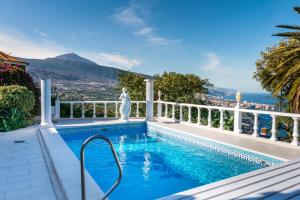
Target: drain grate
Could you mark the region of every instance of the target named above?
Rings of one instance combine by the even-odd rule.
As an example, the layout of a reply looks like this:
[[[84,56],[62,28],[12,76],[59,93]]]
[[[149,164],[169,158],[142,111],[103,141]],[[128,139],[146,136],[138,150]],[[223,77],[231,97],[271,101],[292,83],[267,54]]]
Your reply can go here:
[[[14,143],[24,143],[26,141],[24,140],[18,140],[14,141]]]

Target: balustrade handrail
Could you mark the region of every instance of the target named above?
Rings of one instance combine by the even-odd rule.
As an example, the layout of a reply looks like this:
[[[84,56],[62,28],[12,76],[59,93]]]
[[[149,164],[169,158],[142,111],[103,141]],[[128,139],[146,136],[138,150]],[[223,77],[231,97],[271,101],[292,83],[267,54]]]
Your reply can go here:
[[[80,103],[78,104],[85,103],[93,103],[91,104],[96,103],[120,103],[123,101],[115,100],[100,100],[102,101],[94,100],[86,100],[88,101],[82,100],[63,100],[65,101],[60,101],[60,103],[75,103],[73,104]],[[131,103],[146,103],[146,101],[131,101]]]
[[[292,117],[293,119],[293,117],[296,118],[300,118],[300,114],[294,113],[279,112],[273,111],[256,110],[248,109],[239,109],[240,112],[251,113],[264,114],[278,116]]]
[[[184,106],[191,107],[204,108],[208,108],[220,110],[227,110],[234,111],[235,109],[236,108],[226,107],[217,106],[205,105],[197,104],[181,103],[172,102],[162,101],[155,101],[155,103],[159,103],[173,105]]]

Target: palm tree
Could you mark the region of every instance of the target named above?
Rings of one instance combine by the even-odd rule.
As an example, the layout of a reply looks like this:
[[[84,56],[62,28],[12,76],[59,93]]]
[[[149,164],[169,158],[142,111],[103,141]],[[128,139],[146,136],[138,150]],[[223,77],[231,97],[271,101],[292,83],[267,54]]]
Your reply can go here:
[[[274,52],[274,57],[276,54],[280,54],[281,59],[276,69],[276,73],[269,78],[268,82],[276,85],[274,88],[273,95],[280,95],[284,89],[285,95],[288,100],[290,105],[291,111],[296,113],[300,113],[300,44],[300,26],[294,25],[279,25],[275,27],[290,29],[293,30],[298,30],[293,32],[286,32],[274,34],[273,36],[277,36],[286,37],[290,39],[292,45],[280,48]],[[300,14],[300,7],[295,7],[294,10]]]

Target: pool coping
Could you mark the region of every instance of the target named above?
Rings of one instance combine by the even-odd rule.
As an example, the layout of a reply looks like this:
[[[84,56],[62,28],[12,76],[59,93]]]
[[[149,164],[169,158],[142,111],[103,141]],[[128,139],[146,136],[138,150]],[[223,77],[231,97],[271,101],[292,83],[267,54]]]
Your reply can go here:
[[[50,160],[53,165],[53,172],[50,173],[51,176],[57,176],[59,183],[58,187],[62,187],[61,190],[64,194],[65,197],[69,200],[81,200],[81,185],[80,162],[65,142],[58,133],[55,127],[51,127],[39,128],[41,138],[45,144],[46,151],[48,151]],[[85,170],[86,190],[86,195],[87,199],[97,199],[103,196],[104,194],[100,187],[95,181],[92,177],[87,170]]]
[[[250,149],[238,146],[231,144],[225,143],[221,141],[208,138],[185,131],[180,130],[176,129],[161,125],[161,124],[154,122],[147,122],[147,124],[153,125],[157,127],[164,128],[162,129],[167,129],[171,131],[178,132],[186,135],[189,136],[197,138],[204,140],[210,141],[215,143],[230,147],[246,151],[263,156],[278,160],[285,162],[290,160],[283,158],[264,153]]]

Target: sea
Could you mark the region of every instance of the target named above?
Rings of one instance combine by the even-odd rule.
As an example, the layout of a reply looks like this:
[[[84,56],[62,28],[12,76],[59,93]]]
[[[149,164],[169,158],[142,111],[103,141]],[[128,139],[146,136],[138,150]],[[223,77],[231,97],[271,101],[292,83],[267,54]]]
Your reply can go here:
[[[242,97],[241,101],[254,102],[252,103],[267,104],[274,105],[278,100],[272,97],[272,95],[268,93],[242,93],[241,96]],[[236,99],[235,95],[230,95],[228,96],[223,96],[224,100],[225,99],[235,100]]]

